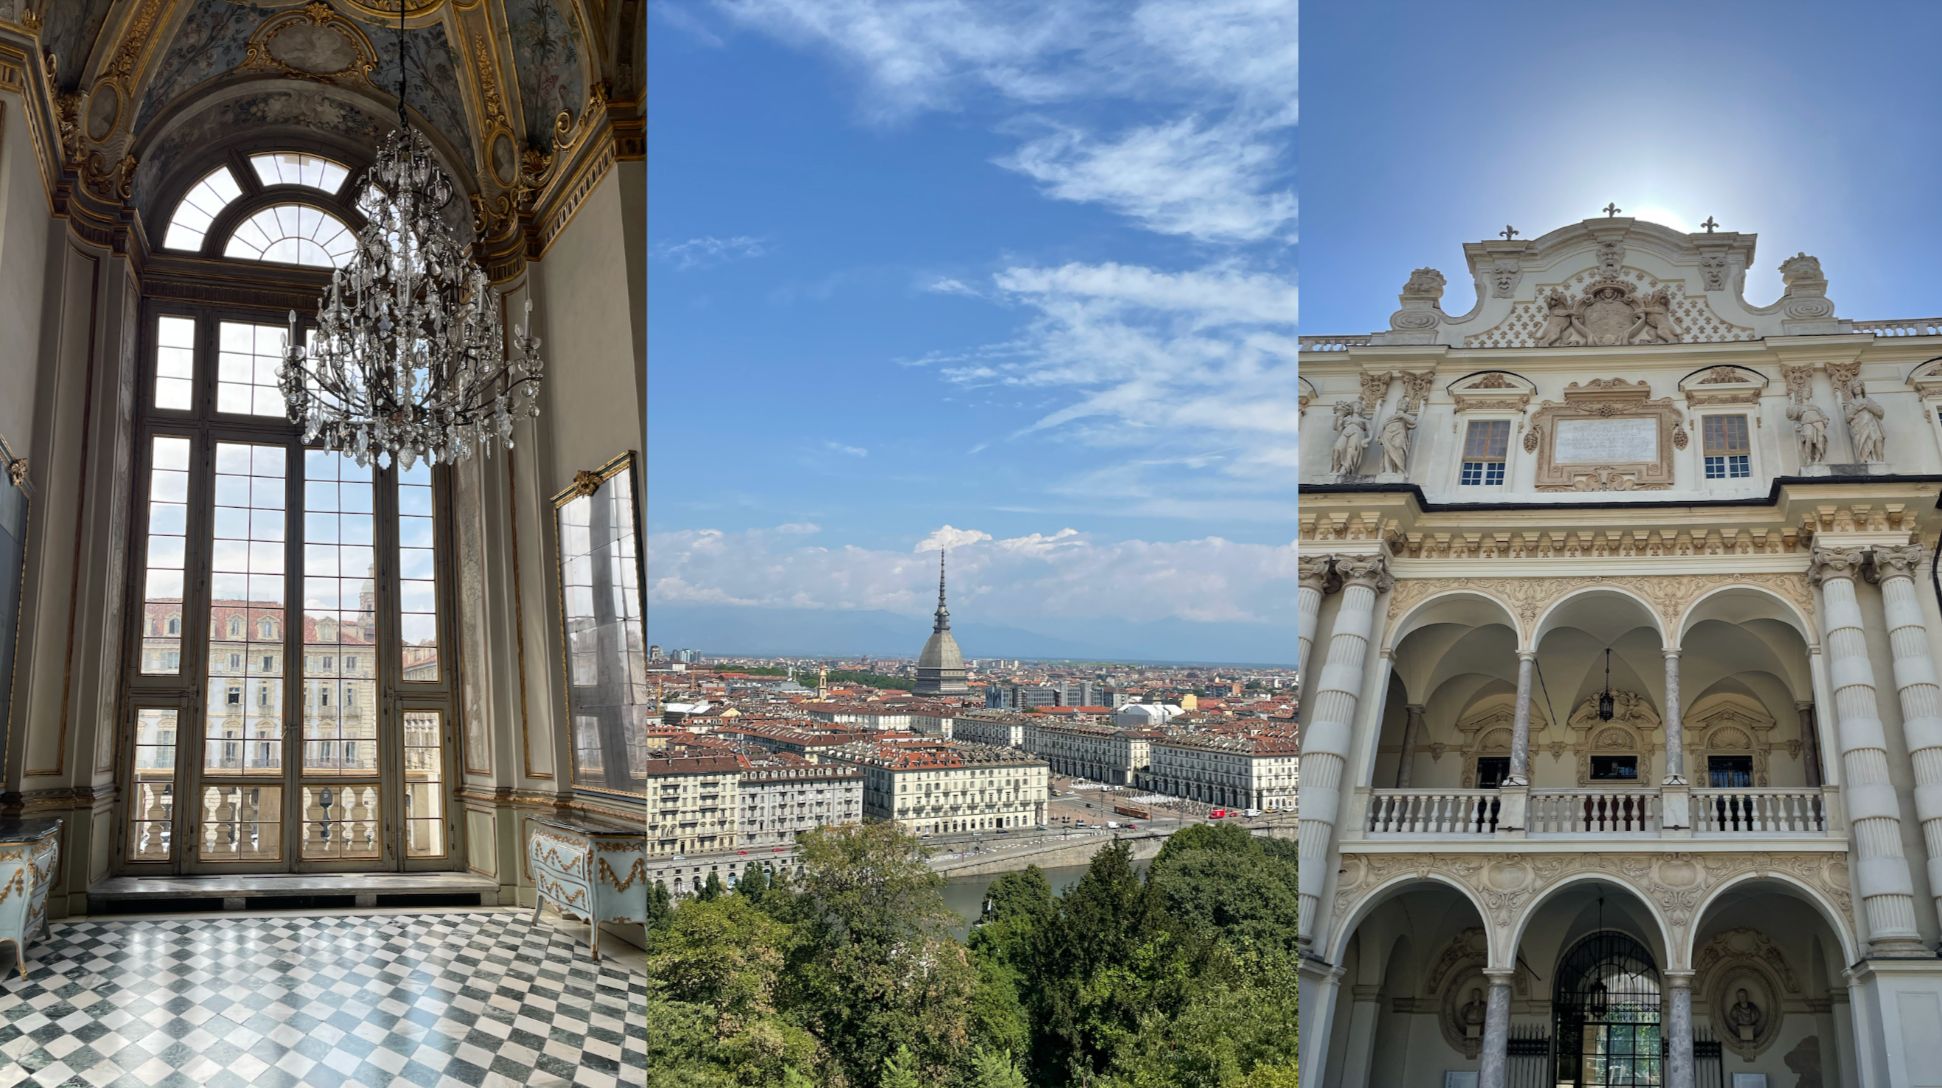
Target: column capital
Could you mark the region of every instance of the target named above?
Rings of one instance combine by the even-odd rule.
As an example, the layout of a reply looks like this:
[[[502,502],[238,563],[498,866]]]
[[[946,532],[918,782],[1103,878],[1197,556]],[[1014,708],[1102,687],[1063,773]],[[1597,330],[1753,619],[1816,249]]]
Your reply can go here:
[[[1877,546],[1872,549],[1872,564],[1866,573],[1870,581],[1877,582],[1893,578],[1914,578],[1927,558],[1926,550],[1920,543],[1900,546]]]
[[[1341,578],[1344,588],[1357,585],[1368,587],[1379,594],[1387,591],[1394,585],[1394,578],[1388,570],[1388,561],[1386,555],[1379,553],[1373,555],[1335,556],[1335,572]]]
[[[1852,580],[1860,574],[1867,556],[1867,548],[1831,548],[1815,546],[1807,572],[1809,583],[1817,587],[1829,579],[1843,579]]]
[[[1669,660],[1677,660],[1682,655],[1683,647],[1674,646],[1672,647],[1662,647],[1662,656]]]
[[[1482,972],[1493,986],[1501,985],[1507,987],[1513,984],[1515,973],[1515,967],[1510,968],[1487,968]]]
[[[1298,583],[1300,587],[1325,592],[1327,582],[1333,571],[1333,556],[1328,554],[1310,555],[1298,555]]]
[[[1691,989],[1695,975],[1694,970],[1668,970],[1661,973],[1662,977],[1670,990]]]
[[[1803,712],[1812,709],[1816,704],[1811,700],[1796,700],[1793,705],[1797,712]]]
[[[1518,650],[1517,655],[1520,662],[1528,660],[1534,661],[1538,653],[1534,650]]]

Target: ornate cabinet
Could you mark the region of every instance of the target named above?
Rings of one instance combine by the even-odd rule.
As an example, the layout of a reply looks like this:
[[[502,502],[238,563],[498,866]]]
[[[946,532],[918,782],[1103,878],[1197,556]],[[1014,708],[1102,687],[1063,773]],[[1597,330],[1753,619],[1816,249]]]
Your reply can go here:
[[[58,873],[60,820],[52,818],[0,820],[0,944],[12,943],[16,951],[18,971],[23,979],[27,977],[26,950],[29,941],[45,930],[47,897]]]
[[[601,922],[646,922],[647,904],[646,832],[610,825],[549,816],[527,820],[527,859],[537,893],[533,919],[536,924],[544,906],[550,903],[560,913],[586,919],[591,925],[591,948],[596,960]]]

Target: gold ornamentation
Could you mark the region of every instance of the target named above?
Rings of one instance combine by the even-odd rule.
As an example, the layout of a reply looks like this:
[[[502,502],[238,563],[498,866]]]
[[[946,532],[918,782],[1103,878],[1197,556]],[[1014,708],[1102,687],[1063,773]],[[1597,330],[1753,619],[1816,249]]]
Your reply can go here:
[[[298,79],[329,83],[349,82],[367,85],[378,64],[377,51],[362,29],[321,0],[314,0],[302,8],[266,19],[251,35],[239,71],[260,71]],[[319,34],[334,34],[344,54],[337,68],[310,67],[295,61],[306,52],[319,61],[325,59],[317,50],[331,48],[330,39],[319,39]],[[279,49],[278,38],[287,33],[297,35],[297,53],[288,44]],[[309,38],[308,49],[304,50],[303,38]]]
[[[598,491],[603,479],[592,470],[582,470],[575,473],[569,489],[576,497],[590,497]]]
[[[29,473],[29,465],[26,458],[15,458],[7,466],[7,474],[10,481],[16,488],[24,487],[27,481]]]
[[[605,857],[598,860],[598,875],[618,891],[625,891],[638,880],[642,881],[646,880],[646,857],[637,857],[624,880],[609,864]]]

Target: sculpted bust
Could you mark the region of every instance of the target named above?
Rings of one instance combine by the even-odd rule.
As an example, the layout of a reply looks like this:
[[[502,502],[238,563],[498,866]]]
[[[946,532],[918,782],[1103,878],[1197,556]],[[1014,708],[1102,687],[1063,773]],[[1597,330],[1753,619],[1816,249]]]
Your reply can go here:
[[[1757,1036],[1764,1021],[1764,1013],[1758,1005],[1751,1001],[1747,989],[1739,988],[1736,995],[1736,1002],[1728,1011],[1727,1018],[1729,1027],[1741,1042],[1751,1042]]]

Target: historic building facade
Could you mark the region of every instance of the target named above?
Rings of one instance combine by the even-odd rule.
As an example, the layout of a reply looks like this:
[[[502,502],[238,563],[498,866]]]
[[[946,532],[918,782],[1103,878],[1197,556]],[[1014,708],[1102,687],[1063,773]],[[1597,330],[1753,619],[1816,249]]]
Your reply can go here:
[[[1315,1086],[1444,1086],[1448,1072],[1476,1073],[1483,1088],[1515,1084],[1724,1084],[1723,1073],[1764,1074],[1771,1085],[1933,1085],[1942,1067],[1942,966],[1936,954],[1942,885],[1942,619],[1933,563],[1942,472],[1942,321],[1854,321],[1838,315],[1817,260],[1800,254],[1781,262],[1784,296],[1764,307],[1743,298],[1755,237],[1706,228],[1690,235],[1614,213],[1526,240],[1508,236],[1465,246],[1478,302],[1462,316],[1442,311],[1443,276],[1428,268],[1411,274],[1386,332],[1303,338],[1300,657],[1305,683],[1300,801],[1303,1083]]]

